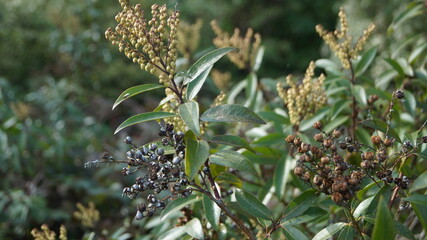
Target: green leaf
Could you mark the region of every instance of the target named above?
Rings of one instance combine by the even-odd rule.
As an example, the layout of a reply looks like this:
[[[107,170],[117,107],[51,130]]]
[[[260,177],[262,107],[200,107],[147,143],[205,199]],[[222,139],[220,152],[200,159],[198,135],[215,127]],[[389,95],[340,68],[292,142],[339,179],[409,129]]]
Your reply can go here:
[[[426,232],[427,230],[427,206],[419,205],[415,203],[411,203],[412,208],[414,211],[418,219],[423,227]]]
[[[201,223],[199,219],[198,218],[194,218],[185,224],[185,230],[187,233],[188,234],[194,238],[199,239],[204,239],[203,228]]]
[[[222,144],[247,149],[253,152],[255,152],[255,150],[251,147],[250,147],[248,142],[244,139],[240,137],[232,135],[222,135],[218,136],[214,136],[210,141],[207,141],[211,143]]]
[[[263,46],[261,46],[258,50],[256,55],[254,65],[252,66],[252,70],[255,72],[257,72],[259,69],[261,65],[263,58],[265,50],[265,47]]]
[[[208,196],[204,195],[203,196],[203,202],[204,214],[206,217],[206,218],[212,226],[214,229],[218,229],[219,225],[221,210]]]
[[[370,206],[374,198],[374,196],[372,196],[362,201],[356,208],[353,213],[353,216],[357,219],[361,216],[364,211]]]
[[[323,229],[313,237],[313,240],[326,240],[330,238],[346,226],[348,226],[348,224],[343,222],[339,222],[334,224],[333,224]]]
[[[287,226],[285,227],[281,226],[283,227],[283,231],[286,237],[286,239],[293,240],[309,240],[309,239],[302,231],[297,228],[292,226]]]
[[[416,100],[414,96],[411,92],[407,91],[405,91],[405,96],[403,104],[408,111],[412,117],[416,117]]]
[[[200,132],[199,115],[199,107],[197,103],[193,101],[179,105],[178,112],[181,118],[189,129],[195,133],[196,135],[200,136]]]
[[[186,231],[186,227],[184,226],[179,226],[181,227],[176,227],[169,230],[162,234],[158,237],[158,240],[170,240],[181,239],[181,237]]]
[[[381,196],[379,200],[375,221],[374,227],[372,235],[372,240],[393,239],[394,239],[395,235],[394,220],[390,211],[387,206],[386,202],[382,196]]]
[[[318,218],[327,214],[328,214],[327,211],[317,207],[311,207],[301,214],[302,215],[297,216],[294,218],[289,219],[281,223],[285,226],[294,225],[303,223],[310,222]]]
[[[313,127],[313,124],[318,121],[324,118],[328,113],[330,109],[330,107],[326,107],[328,108],[323,108],[318,111],[313,117],[301,121],[299,128],[300,131],[305,131]]]
[[[223,150],[215,153],[210,156],[209,155],[209,160],[215,164],[223,166],[238,169],[236,170],[246,171],[250,172],[256,175],[257,174],[255,169],[250,160],[241,154],[235,151],[229,150]]]
[[[366,214],[364,215],[373,215],[377,210],[377,208],[379,200],[381,197],[385,199],[390,199],[391,195],[391,186],[389,185],[385,185],[379,189],[377,193],[375,194],[373,199],[371,203],[365,211]]]
[[[236,189],[235,194],[236,199],[238,204],[249,214],[256,217],[269,220],[272,219],[272,215],[269,209],[261,202],[256,198],[250,194],[238,189]]]
[[[285,136],[281,133],[271,133],[264,136],[257,139],[258,140],[253,141],[253,145],[258,146],[271,146],[275,144],[280,144],[284,142],[284,138]]]
[[[353,227],[351,226],[345,226],[339,234],[338,238],[336,239],[339,240],[343,240],[354,239],[354,235],[355,231]]]
[[[324,132],[329,133],[331,132],[338,127],[344,124],[349,118],[348,116],[341,116],[328,123],[324,128]]]
[[[189,197],[185,198],[178,198],[168,203],[165,209],[162,211],[161,216],[161,220],[163,221],[169,217],[172,214],[176,212],[181,210],[184,207],[190,204],[197,202],[201,200],[201,198],[197,198],[197,196],[195,195],[190,195]]]
[[[201,74],[207,69],[213,66],[214,62],[215,63],[226,54],[236,48],[227,47],[225,48],[216,49],[206,54],[200,58],[189,68],[187,72],[187,75],[184,79],[183,85],[184,84],[185,85],[193,81]]]
[[[408,59],[408,60],[410,63],[414,63],[415,61],[418,57],[427,47],[427,43],[425,41],[424,43],[416,47],[411,53]]]
[[[138,94],[144,92],[165,87],[164,85],[152,84],[142,84],[144,85],[140,85],[129,88],[122,92],[113,105],[112,109],[114,110],[119,104],[125,100]]]
[[[397,61],[393,59],[389,58],[385,59],[385,60],[400,76],[404,76],[404,74],[405,74],[403,69]]]
[[[356,76],[360,76],[361,75],[366,71],[373,61],[376,55],[377,51],[377,47],[374,47],[370,49],[365,53],[363,55],[359,62],[357,64],[355,69],[356,75]]]
[[[191,82],[188,85],[186,93],[186,99],[190,101],[196,97],[206,80],[212,68],[212,66],[203,71],[198,77],[197,77]]]
[[[201,117],[201,120],[207,122],[245,122],[263,124],[267,124],[259,116],[249,109],[243,106],[229,104],[225,104],[211,108],[204,112]]]
[[[247,84],[245,89],[246,99],[247,99],[244,105],[244,106],[252,109],[256,99],[257,87],[258,82],[257,77],[255,73],[250,73],[248,77],[246,78]]]
[[[412,203],[415,203],[421,205],[427,206],[427,195],[419,194],[414,194],[407,197],[403,198],[404,201],[408,201]]]
[[[120,131],[125,128],[136,124],[153,120],[163,119],[164,118],[174,117],[177,115],[173,113],[163,112],[150,112],[148,113],[142,113],[131,117],[126,120],[121,124],[119,126],[115,131],[114,134],[118,133]]]
[[[396,233],[399,234],[399,235],[411,240],[415,240],[415,238],[411,231],[409,230],[407,226],[404,225],[398,221],[394,220],[394,226],[396,230]]]
[[[192,131],[188,131],[185,135],[186,150],[185,159],[185,172],[191,182],[197,174],[200,168],[204,163],[207,159],[209,154],[209,147],[208,143],[203,140],[198,140]]]
[[[275,169],[275,170],[273,178],[273,182],[276,190],[276,194],[279,199],[281,199],[284,194],[287,181],[288,181],[290,170],[291,172],[292,159],[287,155],[289,154],[284,154],[279,160]]]
[[[365,87],[358,85],[356,85],[352,87],[352,95],[355,96],[356,99],[358,103],[364,106],[368,105],[367,104],[367,97],[365,89]]]
[[[287,221],[291,219],[299,216],[309,208],[313,206],[316,201],[318,200],[318,196],[316,194],[316,190],[314,189],[308,189],[302,193],[296,198],[290,202],[284,212],[285,216],[282,221],[283,222]]]
[[[240,188],[242,187],[242,183],[240,179],[235,175],[231,173],[227,172],[223,172],[216,176],[215,181],[219,183],[225,182],[236,186],[236,187]]]
[[[368,119],[370,120],[365,120],[360,123],[363,123],[361,124],[369,127],[380,131],[385,133],[387,129],[387,124],[381,120],[377,119]],[[397,132],[391,127],[390,127],[388,132],[390,136],[394,138],[397,142],[402,143],[402,142]]]
[[[419,177],[418,176],[410,188],[410,191],[411,193],[419,190],[427,188],[427,172],[423,172]]]
[[[335,76],[339,76],[344,75],[336,63],[328,59],[320,59],[315,61],[315,64],[317,67],[325,69],[327,72]]]

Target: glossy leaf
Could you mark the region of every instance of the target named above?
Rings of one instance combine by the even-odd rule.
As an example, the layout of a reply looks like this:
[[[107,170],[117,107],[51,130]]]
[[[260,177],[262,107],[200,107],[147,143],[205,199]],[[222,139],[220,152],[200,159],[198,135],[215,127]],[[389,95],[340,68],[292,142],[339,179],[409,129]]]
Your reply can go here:
[[[231,173],[227,172],[223,172],[216,176],[215,181],[217,181],[219,183],[223,182],[228,183],[234,185],[239,188],[243,187],[242,186],[242,181],[235,175]]]
[[[113,105],[112,109],[114,109],[122,102],[134,96],[143,92],[166,87],[164,85],[152,84],[142,84],[144,85],[140,85],[129,88],[122,92]]]
[[[263,58],[265,50],[265,46],[260,46],[258,50],[255,58],[254,65],[253,67],[252,65],[252,70],[255,72],[257,72],[259,69],[261,65]]]
[[[206,54],[200,58],[188,69],[186,77],[184,79],[184,85],[189,83],[193,81],[201,74],[207,69],[212,67],[214,63],[215,63],[226,54],[235,49],[236,48],[227,47],[225,48],[216,49]]]
[[[174,117],[176,116],[176,114],[167,112],[150,112],[148,113],[142,113],[131,117],[126,120],[121,124],[119,126],[115,131],[114,134],[118,133],[121,130],[125,128],[136,124],[153,120],[157,120],[165,118]]]
[[[341,231],[338,236],[337,240],[345,240],[354,239],[355,230],[354,229],[352,226],[345,226]]]
[[[283,222],[287,221],[291,219],[299,216],[308,209],[313,206],[316,201],[318,200],[318,196],[316,194],[316,190],[314,189],[308,189],[302,193],[288,204],[288,205],[284,212],[285,216],[282,221]]]
[[[405,73],[402,67],[396,60],[389,58],[385,59],[385,61],[401,76],[403,76]]]
[[[409,201],[407,202],[415,203],[421,205],[427,206],[427,195],[421,194],[414,194],[407,197],[403,198],[404,201]]]
[[[403,104],[408,111],[411,115],[412,117],[416,117],[416,106],[417,108],[416,100],[414,96],[411,92],[407,91],[405,91],[405,102],[404,100]]]
[[[275,169],[274,175],[273,178],[273,182],[276,190],[276,194],[279,199],[281,199],[285,192],[286,185],[288,180],[291,169],[292,161],[291,157],[290,159],[287,154],[284,154],[279,160]]]
[[[190,130],[194,132],[196,135],[200,136],[200,132],[199,113],[199,107],[197,103],[193,101],[179,105],[178,112],[181,118]]]
[[[381,197],[385,199],[390,199],[391,195],[391,189],[390,185],[385,185],[379,189],[377,193],[375,194],[373,199],[371,203],[366,209],[365,211],[366,215],[372,215],[377,211],[377,207],[379,202],[379,200]]]
[[[256,198],[250,194],[238,189],[237,189],[235,193],[235,196],[238,204],[249,214],[256,217],[269,220],[272,219],[272,215],[269,209],[261,202]]]
[[[200,168],[204,163],[207,159],[209,154],[209,147],[208,143],[203,140],[198,140],[192,131],[188,131],[185,135],[186,150],[185,159],[185,172],[191,182],[197,174]]]
[[[381,196],[379,200],[375,221],[374,227],[372,235],[372,240],[393,239],[394,239],[395,235],[394,220],[390,211],[387,206],[386,201],[382,196]]]
[[[195,195],[190,195],[189,197],[185,198],[178,198],[172,201],[167,204],[165,209],[162,211],[161,215],[161,219],[162,221],[166,219],[173,213],[179,211],[184,207],[188,205],[196,202],[201,200],[201,198],[197,198],[197,196]]]
[[[251,147],[250,147],[248,142],[244,139],[240,137],[233,135],[218,135],[220,136],[215,136],[209,141],[207,141],[211,143],[222,144],[247,149],[253,152],[255,152],[255,150]]]
[[[326,211],[320,208],[316,207],[311,207],[309,208],[299,216],[297,216],[293,218],[291,218],[281,223],[285,226],[292,225],[294,225],[309,222],[314,220],[318,218],[327,214],[328,214]]]
[[[357,64],[355,68],[356,76],[360,76],[361,75],[366,71],[373,61],[376,55],[377,51],[377,47],[374,47],[370,49],[365,53],[363,54],[360,60]]]
[[[181,227],[176,227],[169,230],[162,234],[158,237],[158,240],[170,240],[181,239],[181,236],[186,233],[186,227],[184,226],[179,226]]]
[[[219,225],[221,210],[208,196],[204,195],[203,196],[203,202],[204,214],[206,217],[206,218],[212,226],[214,229],[218,229]]]
[[[297,228],[292,226],[288,226],[284,227],[282,225],[284,234],[286,237],[286,239],[293,240],[309,240],[309,239],[302,231]]]
[[[342,229],[348,225],[347,223],[341,222],[337,222],[339,223],[335,223],[323,229],[313,237],[313,240],[326,240],[332,237]]]
[[[209,109],[203,113],[200,119],[206,122],[245,122],[263,124],[267,124],[259,116],[249,109],[243,106],[228,104],[217,106]]]
[[[427,206],[420,205],[415,203],[411,203],[412,208],[414,211],[418,219],[423,227],[426,232],[427,230]]]
[[[186,99],[190,101],[195,98],[201,89],[207,78],[212,68],[212,66],[203,71],[198,77],[197,77],[191,82],[188,84],[186,94]]]
[[[258,82],[257,77],[255,74],[256,73],[250,73],[247,77],[246,79],[247,83],[245,90],[246,92],[246,99],[247,99],[244,105],[246,107],[253,109],[253,107],[255,103],[257,90],[257,86]]]
[[[223,150],[215,153],[209,156],[210,161],[218,165],[238,169],[236,170],[246,171],[250,172],[256,175],[256,171],[250,160],[241,154],[235,151],[229,150]]]
[[[374,198],[374,196],[368,198],[363,200],[356,208],[353,213],[353,215],[357,220],[361,215],[362,217],[362,214],[371,204]]]
[[[335,129],[339,127],[345,123],[349,118],[349,116],[341,116],[328,123],[324,128],[324,132],[329,133],[333,131]]]
[[[409,230],[407,226],[404,225],[398,221],[394,220],[394,226],[396,230],[396,233],[399,234],[399,235],[411,240],[415,240],[415,238],[411,231]]]
[[[188,234],[194,238],[199,239],[204,239],[203,227],[199,219],[198,218],[194,218],[187,222],[185,226],[185,230],[187,233]]]
[[[410,192],[414,192],[419,190],[427,188],[427,172],[423,172],[419,177],[418,176],[410,188]]]
[[[364,87],[363,87],[359,85],[354,85],[356,86],[352,87],[352,95],[355,96],[356,99],[358,103],[364,106],[368,105],[367,104],[367,95]]]

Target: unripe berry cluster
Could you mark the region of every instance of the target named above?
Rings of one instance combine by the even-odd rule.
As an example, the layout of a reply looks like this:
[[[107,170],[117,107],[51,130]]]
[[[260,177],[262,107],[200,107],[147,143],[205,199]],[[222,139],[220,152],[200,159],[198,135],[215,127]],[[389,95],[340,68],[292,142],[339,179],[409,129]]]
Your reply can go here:
[[[138,171],[144,171],[145,175],[136,178],[135,182],[132,186],[123,188],[123,194],[132,199],[136,198],[137,194],[147,191],[151,191],[154,193],[147,196],[147,204],[142,204],[137,207],[137,212],[135,218],[139,220],[147,216],[152,216],[157,209],[164,209],[167,203],[167,199],[179,197],[179,196],[186,197],[191,194],[191,190],[185,188],[189,183],[186,177],[183,167],[183,161],[185,156],[184,133],[180,132],[175,132],[173,124],[166,124],[166,126],[161,126],[159,134],[162,138],[160,146],[154,143],[140,147],[136,147],[132,142],[132,138],[128,137],[123,141],[133,147],[126,153],[128,166],[122,169],[122,175],[127,175],[135,173]],[[155,194],[161,193],[163,191],[169,191],[170,195],[162,199],[158,199]],[[170,150],[172,146],[174,150]]]
[[[159,77],[161,83],[168,85],[168,79],[173,79],[175,72],[175,65],[177,57],[177,32],[179,21],[179,12],[175,11],[169,17],[165,5],[160,6],[156,4],[152,5],[151,10],[152,19],[148,21],[145,18],[145,14],[140,3],[132,7],[127,0],[118,0],[124,10],[116,15],[115,19],[118,23],[114,30],[110,28],[105,32],[105,37],[131,60],[135,63],[139,64],[142,69],[155,75],[156,69],[160,71]]]

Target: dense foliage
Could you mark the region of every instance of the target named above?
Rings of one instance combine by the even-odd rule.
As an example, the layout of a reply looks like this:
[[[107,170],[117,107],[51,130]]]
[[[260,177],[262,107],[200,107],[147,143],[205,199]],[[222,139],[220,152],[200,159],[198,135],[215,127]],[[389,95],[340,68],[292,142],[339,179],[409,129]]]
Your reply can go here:
[[[122,10],[113,18],[118,9],[116,1],[60,1],[39,0],[26,4],[17,1],[1,3],[1,44],[0,115],[4,121],[0,128],[2,186],[0,193],[1,238],[28,238],[30,234],[37,239],[73,238],[150,239],[226,239],[244,237],[251,239],[304,239],[353,238],[392,239],[396,236],[412,239],[424,239],[427,219],[426,178],[426,100],[427,94],[425,9],[422,1],[405,2],[391,1],[387,6],[365,0],[356,6],[350,1],[338,13],[337,29],[333,31],[337,6],[331,0],[324,4],[296,1],[283,10],[282,3],[253,1],[175,2],[164,5],[157,1],[132,2],[119,0]],[[104,36],[115,46],[108,46],[101,33],[109,27]],[[291,72],[297,72],[296,76],[280,77]],[[305,75],[297,74],[307,67]],[[114,138],[110,126],[116,129]]]

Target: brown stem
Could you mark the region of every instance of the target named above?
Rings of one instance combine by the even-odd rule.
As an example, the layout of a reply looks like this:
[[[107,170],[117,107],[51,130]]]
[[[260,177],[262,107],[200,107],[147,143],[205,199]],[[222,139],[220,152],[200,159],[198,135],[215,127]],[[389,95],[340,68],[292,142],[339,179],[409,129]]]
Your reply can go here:
[[[361,236],[363,236],[363,231],[361,230],[359,225],[357,221],[354,217],[350,210],[346,208],[344,208],[345,211],[349,217],[351,222],[352,222],[352,224],[360,235]]]
[[[210,170],[208,161],[205,162],[205,168],[206,166],[208,170],[206,175],[207,175],[209,181],[211,186],[212,190],[214,193],[216,199],[221,200],[221,197],[215,183],[211,173]]]
[[[393,191],[392,195],[389,202],[389,208],[390,210],[397,196],[398,192],[400,189],[400,187],[398,186],[396,186]],[[403,173],[400,173],[399,176],[399,178],[402,178],[403,177]]]
[[[357,125],[357,118],[358,112],[356,99],[354,95],[352,97],[352,115],[351,113],[352,120],[352,124],[350,130],[350,135],[354,140],[355,138],[355,133]],[[356,79],[355,76],[355,74],[353,66],[350,60],[349,59],[350,64],[350,68],[351,76],[350,82],[352,86],[353,87],[354,87]]]

